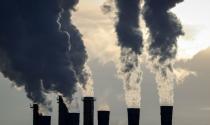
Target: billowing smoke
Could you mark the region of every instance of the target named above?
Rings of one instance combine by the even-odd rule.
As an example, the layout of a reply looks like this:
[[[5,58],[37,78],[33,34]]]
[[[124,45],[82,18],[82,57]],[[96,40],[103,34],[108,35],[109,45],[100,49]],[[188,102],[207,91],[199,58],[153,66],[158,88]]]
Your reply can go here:
[[[121,79],[123,80],[125,93],[125,99],[128,107],[139,107],[140,105],[141,98],[140,93],[140,85],[142,77],[142,70],[141,72],[139,57],[142,51],[143,46],[142,43],[142,35],[139,29],[139,25],[140,7],[140,0],[115,0],[117,11],[117,21],[115,26],[116,30],[116,33],[118,37],[118,45],[120,46],[121,50],[120,63],[118,66],[118,72]]]
[[[85,83],[82,79],[86,80],[87,75],[80,72],[80,69],[84,69],[83,65],[87,57],[85,52],[83,52],[84,47],[79,38],[81,36],[78,32],[75,27],[67,27],[67,20],[65,16],[68,6],[70,10],[77,2],[70,0],[69,4],[65,6],[61,6],[61,1],[57,0],[9,0],[1,0],[0,7],[0,13],[1,17],[0,24],[0,70],[4,76],[14,82],[15,86],[24,88],[28,98],[50,110],[50,100],[47,99],[46,94],[54,92],[62,94],[67,100],[71,101],[72,95],[76,90],[76,82]],[[75,58],[74,55],[78,49],[78,54],[81,58]],[[64,26],[68,28],[68,30],[64,30]],[[74,28],[69,32],[69,28]],[[75,33],[72,35],[69,33]],[[75,62],[78,62],[77,66]]]
[[[101,111],[110,111],[110,108],[108,104],[104,103],[102,104],[101,104],[98,106],[98,110]]]
[[[146,24],[146,25],[149,29],[150,34],[149,41],[149,45],[148,49],[150,56],[150,62],[152,62],[152,69],[154,73],[155,71],[156,76],[156,80],[158,84],[158,88],[160,99],[160,103],[163,105],[173,105],[174,87],[174,83],[176,80],[176,76],[174,72],[174,70],[175,70],[173,66],[177,51],[177,39],[179,36],[184,34],[182,30],[182,27],[179,21],[175,15],[171,12],[170,11],[171,8],[175,7],[176,4],[183,1],[184,0],[145,0],[144,8],[144,12],[143,13]]]
[[[60,19],[61,24],[61,28],[62,30],[67,32],[70,34],[71,48],[70,53],[71,53],[70,57],[72,62],[73,68],[75,71],[76,76],[78,81],[78,83],[80,83],[83,93],[84,96],[92,96],[94,95],[93,88],[93,82],[91,78],[91,72],[89,68],[86,63],[88,58],[87,53],[85,48],[84,43],[82,39],[82,36],[76,27],[72,24],[72,20],[71,19],[72,15],[71,12],[75,10],[75,4],[76,6],[79,0],[62,0],[62,5],[63,11],[61,15],[61,21]]]

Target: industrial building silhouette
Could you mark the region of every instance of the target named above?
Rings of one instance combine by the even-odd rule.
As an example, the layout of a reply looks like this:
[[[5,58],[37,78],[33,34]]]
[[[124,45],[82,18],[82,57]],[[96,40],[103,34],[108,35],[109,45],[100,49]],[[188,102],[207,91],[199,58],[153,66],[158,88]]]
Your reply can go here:
[[[62,96],[59,96],[58,99],[58,103],[59,107],[58,112],[58,125],[80,125],[80,113],[71,113],[69,112],[67,107],[62,98]],[[85,97],[81,100],[83,100],[83,125],[94,125],[94,104],[95,98],[93,97]],[[39,108],[38,104],[32,104],[34,105],[30,108],[33,108],[33,125],[51,125],[51,116],[45,116],[40,113],[39,112]],[[173,106],[161,106],[160,109],[161,121],[161,125],[172,125]],[[128,121],[128,125],[139,125],[140,117],[140,108],[127,108]],[[110,113],[110,111],[100,110],[97,111],[98,125],[109,125]]]

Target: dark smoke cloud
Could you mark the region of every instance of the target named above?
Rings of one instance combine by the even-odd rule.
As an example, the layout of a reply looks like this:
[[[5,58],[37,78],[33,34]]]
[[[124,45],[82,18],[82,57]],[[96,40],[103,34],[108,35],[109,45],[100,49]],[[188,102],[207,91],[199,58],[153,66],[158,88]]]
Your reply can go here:
[[[16,86],[24,87],[28,97],[36,103],[49,107],[50,103],[47,99],[45,94],[52,92],[60,93],[65,97],[71,100],[72,95],[75,91],[75,86],[78,78],[75,76],[79,76],[79,81],[85,81],[86,77],[82,71],[83,65],[87,58],[86,52],[79,33],[75,26],[68,23],[72,21],[66,18],[71,16],[67,9],[73,10],[73,9],[78,0],[63,0],[64,5],[58,0],[0,0],[0,56],[1,54],[0,63],[0,70],[5,77],[16,83]]]
[[[90,76],[89,72],[86,70],[85,65],[88,57],[87,54],[84,44],[83,39],[82,41],[82,36],[76,27],[72,23],[71,16],[72,18],[71,12],[75,10],[75,5],[80,1],[76,0],[63,0],[62,5],[63,10],[61,18],[61,28],[62,30],[67,32],[70,34],[71,48],[70,53],[71,51],[71,55],[70,57],[72,61],[73,69],[74,69],[79,83],[83,84],[83,86],[84,88],[86,83],[87,84],[88,79]]]
[[[167,61],[175,58],[177,51],[177,40],[178,36],[183,35],[182,26],[179,21],[177,17],[171,12],[169,10],[174,7],[178,3],[184,1],[182,0],[145,0],[144,11],[143,13],[146,24],[149,29],[150,33],[150,41],[149,52],[151,55],[153,60],[154,59],[158,57],[159,57],[159,63],[161,64]]]
[[[139,22],[140,10],[139,6],[140,4],[140,0],[115,0],[117,9],[118,9],[118,20],[116,24],[116,30],[119,42],[119,45],[123,48],[130,48],[133,52],[137,53],[141,53],[141,50],[143,46],[142,41],[142,35],[140,31],[139,30]]]
[[[158,88],[159,100],[161,105],[173,105],[174,101],[174,84],[177,80],[178,78],[176,75],[177,69],[174,69],[173,64],[174,64],[177,52],[177,39],[179,36],[184,34],[182,30],[182,26],[179,21],[175,14],[174,14],[169,10],[174,7],[175,7],[176,4],[183,1],[184,0],[145,0],[145,2],[143,14],[146,24],[146,25],[149,29],[150,36],[149,41],[149,46],[148,50],[151,58],[149,58],[150,63],[149,61],[151,71],[155,73],[156,77],[156,80]]]
[[[118,73],[121,79],[123,80],[125,93],[125,100],[128,107],[139,107],[141,102],[141,96],[140,94],[141,88],[140,86],[142,78],[142,72],[140,67],[139,56],[142,52],[143,45],[142,38],[142,34],[139,28],[140,28],[139,24],[140,10],[140,0],[115,0],[116,7],[117,11],[117,21],[115,25],[116,31],[116,33],[118,37],[118,45],[120,46],[121,50],[119,69]]]

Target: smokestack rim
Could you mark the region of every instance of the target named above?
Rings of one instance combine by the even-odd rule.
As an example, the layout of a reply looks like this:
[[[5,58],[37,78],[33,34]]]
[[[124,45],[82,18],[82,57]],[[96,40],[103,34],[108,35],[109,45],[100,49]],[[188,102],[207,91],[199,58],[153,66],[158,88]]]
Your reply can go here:
[[[96,112],[101,113],[110,113],[112,111],[108,110],[99,110]]]
[[[140,111],[140,108],[127,108],[127,110],[133,110],[138,111],[136,110]]]
[[[87,97],[82,97],[82,101],[96,101],[96,98],[91,96],[85,96]]]
[[[173,109],[174,106],[160,106],[161,109]]]

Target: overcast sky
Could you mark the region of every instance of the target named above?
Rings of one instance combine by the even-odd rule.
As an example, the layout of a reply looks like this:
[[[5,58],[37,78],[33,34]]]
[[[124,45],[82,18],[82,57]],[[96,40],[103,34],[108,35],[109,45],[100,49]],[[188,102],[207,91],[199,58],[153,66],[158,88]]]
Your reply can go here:
[[[178,59],[190,59],[186,61],[179,61],[175,66],[194,71],[196,75],[187,77],[181,85],[177,85],[175,89],[174,119],[173,120],[174,125],[210,125],[210,101],[209,97],[210,93],[210,69],[209,65],[210,59],[210,40],[209,36],[210,30],[210,16],[208,13],[210,10],[209,6],[210,2],[207,0],[185,0],[185,2],[173,9],[184,25],[184,29],[186,33],[185,36],[179,39],[179,46]],[[116,44],[116,37],[113,28],[113,20],[112,15],[103,15],[100,8],[104,1],[102,0],[81,0],[74,15],[73,20],[83,35],[89,56],[89,63],[93,74],[95,95],[97,99],[95,109],[102,103],[106,103],[109,104],[111,111],[111,125],[127,125],[126,112],[126,108],[123,95],[122,81],[117,78],[116,68],[114,62],[118,59],[119,50]],[[30,100],[27,99],[23,90],[18,90],[11,86],[10,80],[5,79],[1,74],[0,79],[0,121],[1,125],[28,125],[32,124],[32,112],[30,108]],[[142,100],[141,125],[160,125],[159,103],[155,80],[154,75],[143,65]],[[57,105],[56,96],[53,94],[53,112],[49,115],[52,115],[52,125],[57,125]],[[82,102],[79,106],[82,107]]]

